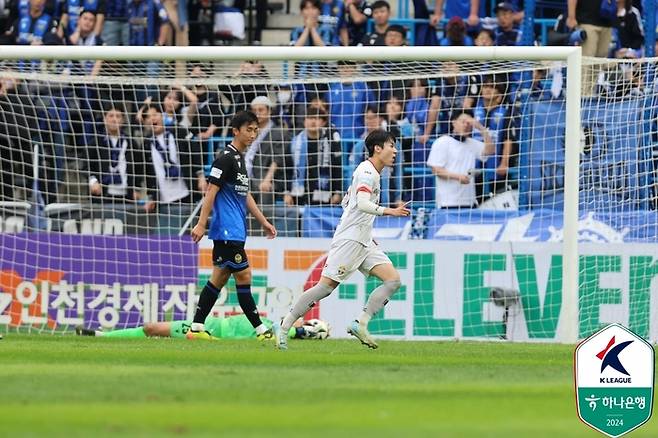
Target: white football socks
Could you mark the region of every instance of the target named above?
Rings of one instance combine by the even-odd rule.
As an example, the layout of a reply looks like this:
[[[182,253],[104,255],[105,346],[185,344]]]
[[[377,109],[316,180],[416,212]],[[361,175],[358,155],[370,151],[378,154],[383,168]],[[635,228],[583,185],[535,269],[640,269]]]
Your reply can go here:
[[[284,319],[281,326],[281,330],[286,334],[290,328],[297,319],[305,314],[314,304],[332,293],[333,289],[330,287],[322,283],[317,283],[315,286],[303,292],[294,306]]]
[[[358,319],[359,323],[364,327],[367,327],[368,323],[372,317],[386,305],[390,297],[398,290],[401,285],[399,279],[394,281],[386,281],[374,290],[371,294],[361,315]]]

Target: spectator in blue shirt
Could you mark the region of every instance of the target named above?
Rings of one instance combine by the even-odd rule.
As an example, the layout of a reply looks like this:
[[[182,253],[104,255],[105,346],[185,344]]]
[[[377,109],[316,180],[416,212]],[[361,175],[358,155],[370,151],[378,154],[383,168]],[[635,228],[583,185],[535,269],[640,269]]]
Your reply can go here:
[[[429,112],[429,100],[427,96],[428,81],[425,79],[413,79],[410,85],[410,97],[405,106],[405,115],[413,127],[414,141],[411,154],[412,166],[421,166],[426,162],[430,146],[429,137],[425,135],[428,122]],[[413,175],[412,186],[412,200],[421,202],[433,199],[434,194],[432,178],[420,175]]]
[[[330,122],[335,125],[342,138],[347,139],[355,139],[360,137],[364,130],[364,112],[369,103],[375,103],[376,101],[372,92],[364,82],[359,81],[353,82],[352,79],[357,73],[357,66],[355,62],[351,61],[338,61],[338,70],[342,82],[334,82],[329,86],[328,101],[330,108]]]
[[[486,16],[485,6],[487,2],[483,0],[448,0],[447,3],[443,0],[436,0],[434,12],[430,17],[430,24],[435,27],[439,24],[441,20],[445,17],[451,18],[456,16],[466,20],[467,24],[471,27],[475,27],[479,24],[480,18]]]
[[[27,12],[23,8],[23,13],[16,19],[7,33],[10,44],[27,45],[35,45],[48,44],[57,40],[57,36],[53,34],[53,26],[54,22],[52,16],[45,10],[46,0],[31,0]]]
[[[341,29],[344,17],[345,7],[343,0],[322,0],[321,5],[321,10],[319,20],[320,26],[323,32],[327,32],[332,36],[331,45],[340,45],[339,34],[339,30]]]
[[[130,41],[129,34],[130,29],[127,16],[127,0],[106,0],[105,21],[103,28],[102,35],[103,40],[107,45],[114,46],[119,45],[128,46]]]
[[[144,46],[165,45],[168,35],[169,23],[169,19],[165,9],[159,0],[133,0],[129,1],[127,10],[129,19],[130,33],[129,43],[133,46]]]
[[[514,20],[515,8],[510,2],[501,2],[496,5],[495,10],[498,24],[494,31],[495,37],[495,46],[514,46],[519,44],[521,40],[521,30],[514,28]]]
[[[290,44],[296,46],[317,46],[319,47],[331,45],[335,36],[332,32],[331,26],[320,25],[319,20],[321,9],[321,0],[302,0],[300,7],[301,14],[304,24],[303,26],[295,28],[291,33],[291,40]],[[327,90],[323,83],[321,87],[315,84],[294,83],[293,88],[294,104],[303,108],[307,105],[309,100],[307,94],[313,94],[322,93]],[[295,63],[294,70],[295,77],[303,79],[311,76],[318,75],[324,63],[318,62],[306,62],[300,61]]]
[[[440,46],[473,46],[473,41],[471,37],[466,34],[466,25],[461,17],[455,16],[450,19],[446,26],[446,36],[440,40]]]
[[[53,29],[55,23],[51,15],[46,11],[46,0],[32,0],[29,5],[29,11],[18,17],[4,36],[3,42],[7,44],[28,45],[38,45],[61,44],[62,42]],[[18,67],[20,71],[37,70],[40,66],[42,61],[36,60],[18,60]]]
[[[91,46],[99,46],[104,45],[102,38],[95,32],[98,15],[93,11],[84,9],[80,14],[79,19],[76,20],[76,29],[67,39],[68,45]],[[100,71],[102,64],[102,60],[85,60],[74,62],[71,69],[73,74],[78,74],[96,76]]]
[[[94,30],[94,35],[101,35],[103,29],[105,16],[105,0],[64,0],[63,5],[64,9],[61,17],[59,34],[61,38],[68,38],[76,31],[78,20],[83,10],[96,13],[96,18]]]
[[[160,46],[165,45],[168,37],[169,25],[169,19],[165,9],[159,0],[128,0],[128,20],[130,28],[129,36],[130,34],[129,43],[133,46]],[[145,68],[147,77],[158,77],[160,72],[160,63],[157,61],[149,61],[145,63],[139,61],[134,64],[135,68],[142,72]],[[157,87],[153,86],[147,86],[144,88],[137,88],[134,99],[138,102],[144,102],[148,95],[156,99],[158,92]]]
[[[303,26],[295,28],[291,33],[291,44],[298,47],[305,46],[316,46],[321,47],[330,45],[333,37],[328,27],[321,27],[319,21],[321,4],[320,0],[303,0],[300,5],[301,14],[303,21]]]
[[[24,16],[29,15],[31,4],[30,0],[9,0],[4,3],[5,10],[7,13],[0,17],[0,29],[4,32],[11,28],[12,25],[15,21]],[[46,0],[44,11],[54,19],[56,19],[54,12],[56,12],[57,6],[56,0]]]
[[[474,110],[474,118],[487,128],[495,144],[496,153],[485,161],[484,167],[490,171],[484,174],[484,181],[493,181],[504,190],[506,188],[509,169],[516,165],[516,154],[513,150],[515,139],[512,121],[511,107],[506,101],[506,84],[503,76],[486,76],[482,79],[481,96]],[[482,140],[480,133],[474,132],[474,139]]]
[[[410,97],[405,106],[405,115],[413,127],[413,132],[415,139],[414,150],[412,158],[413,162],[422,162],[426,159],[424,151],[424,147],[427,142],[423,137],[428,118],[429,103],[427,93],[428,81],[425,79],[413,79],[410,85]]]

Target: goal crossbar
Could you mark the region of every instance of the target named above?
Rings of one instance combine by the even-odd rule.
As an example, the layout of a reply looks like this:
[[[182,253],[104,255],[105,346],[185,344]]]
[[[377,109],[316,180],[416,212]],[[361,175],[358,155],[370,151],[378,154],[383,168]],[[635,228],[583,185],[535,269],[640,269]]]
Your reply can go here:
[[[257,59],[263,61],[287,60],[292,61],[314,60],[319,61],[343,60],[364,61],[424,61],[493,60],[511,61],[536,60],[568,61],[571,56],[580,56],[581,51],[580,47],[399,47],[379,47],[375,49],[362,47],[295,47],[281,46],[239,47],[235,46],[227,47],[216,46],[188,47],[162,46],[158,47],[122,46],[35,46],[9,45],[0,47],[0,58],[7,60],[30,59],[55,60],[57,59],[80,60],[94,59],[99,60],[119,60],[162,61],[191,60],[204,61]]]

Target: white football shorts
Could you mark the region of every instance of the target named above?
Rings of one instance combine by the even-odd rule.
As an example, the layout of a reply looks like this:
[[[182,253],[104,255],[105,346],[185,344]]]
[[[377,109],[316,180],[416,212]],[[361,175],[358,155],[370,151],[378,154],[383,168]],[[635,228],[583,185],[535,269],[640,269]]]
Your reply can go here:
[[[361,272],[368,278],[369,272],[376,266],[381,264],[392,263],[386,254],[373,242],[367,247],[356,241],[350,240],[340,240],[332,243],[322,275],[340,283],[348,279],[349,276],[358,269]]]

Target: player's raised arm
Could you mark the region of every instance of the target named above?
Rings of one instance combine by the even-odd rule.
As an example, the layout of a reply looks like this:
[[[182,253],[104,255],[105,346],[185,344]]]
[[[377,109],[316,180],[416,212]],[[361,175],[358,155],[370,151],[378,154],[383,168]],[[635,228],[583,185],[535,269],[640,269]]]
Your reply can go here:
[[[402,217],[409,216],[410,210],[406,208],[407,204],[402,205],[395,208],[389,208],[381,206],[371,201],[369,192],[366,189],[357,191],[357,208],[361,211],[371,214],[380,216],[385,215]]]
[[[385,208],[384,215],[394,216],[399,217],[405,217],[410,215],[411,211],[407,207],[409,204],[409,202],[406,203],[398,206],[394,208]]]
[[[250,192],[247,196],[247,209],[262,226],[266,232],[269,239],[275,238],[277,234],[275,227],[270,223],[260,210]]]

